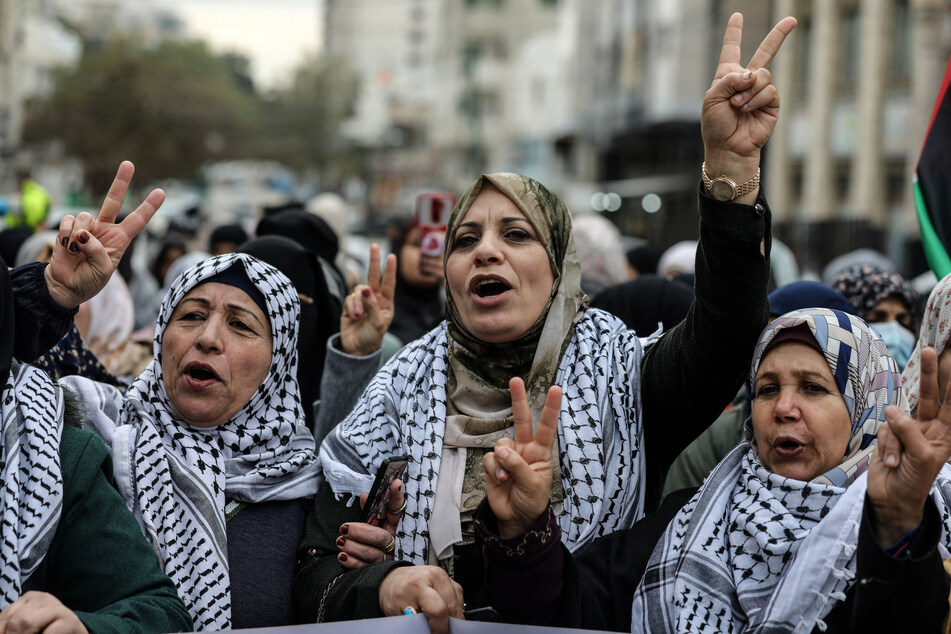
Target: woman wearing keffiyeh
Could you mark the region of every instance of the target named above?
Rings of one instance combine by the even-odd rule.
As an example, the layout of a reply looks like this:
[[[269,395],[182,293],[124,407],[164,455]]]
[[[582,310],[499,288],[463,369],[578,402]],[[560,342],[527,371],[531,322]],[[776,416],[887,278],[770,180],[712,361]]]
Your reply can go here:
[[[663,335],[648,349],[619,319],[587,306],[571,232],[571,217],[561,199],[535,180],[514,174],[484,174],[463,194],[448,223],[444,264],[447,288],[447,321],[403,350],[376,375],[350,415],[320,445],[321,468],[326,479],[311,515],[295,588],[299,615],[310,621],[399,614],[408,607],[425,612],[434,631],[446,631],[448,615],[461,616],[464,602],[471,609],[482,604],[482,563],[471,516],[485,494],[480,461],[497,439],[512,437],[516,425],[510,381],[515,376],[525,383],[528,410],[537,417],[553,384],[565,389],[557,420],[557,444],[549,449],[553,496],[565,546],[574,551],[608,532],[629,526],[655,504],[662,475],[673,456],[719,413],[742,383],[734,373],[745,361],[765,320],[769,244],[767,208],[756,186],[760,152],[775,123],[779,96],[765,67],[796,22],[791,18],[781,21],[750,60],[750,70],[739,65],[742,18],[737,13],[728,26],[721,63],[702,112],[707,173],[726,174],[747,186],[716,199],[705,188],[699,191],[701,224],[697,261],[697,299],[683,323]],[[392,532],[358,522],[357,497],[368,490],[381,460],[402,453],[411,457],[402,490],[387,516]]]
[[[0,262],[0,456],[0,632],[42,631],[70,633],[103,632],[165,632],[191,629],[191,621],[169,578],[159,568],[151,549],[112,483],[112,468],[107,450],[94,434],[78,429],[81,415],[72,399],[42,371],[13,359],[15,333],[12,289],[6,265]]]
[[[943,462],[951,453],[951,404],[938,410],[934,351],[925,352],[927,404],[917,423],[906,414],[896,364],[875,331],[859,318],[828,309],[807,309],[782,315],[765,330],[756,348],[750,373],[754,398],[748,438],[715,468],[700,490],[672,518],[653,551],[633,598],[629,627],[632,632],[709,633],[771,632],[932,631],[946,615],[949,583],[938,556],[948,550],[951,501],[951,472]],[[551,595],[576,608],[566,611],[563,619],[573,625],[627,630],[627,620],[605,623],[603,614],[621,614],[631,603],[632,584],[615,584],[614,579],[635,568],[631,559],[624,560],[644,531],[613,535],[608,546],[597,545],[575,563],[582,572],[588,568],[583,559],[613,553],[620,560],[609,563],[611,584],[600,581],[585,586],[585,576],[568,575],[563,596]],[[516,461],[505,466],[520,480],[527,464]],[[520,525],[520,534],[533,527],[540,510]],[[489,560],[505,561],[491,554],[500,540],[489,536]],[[505,510],[505,500],[490,495],[491,508]],[[562,553],[556,550],[548,559],[559,562]],[[521,561],[531,561],[532,553],[524,552]],[[535,498],[544,497],[537,484]]]
[[[197,630],[286,625],[294,621],[289,595],[297,548],[311,497],[316,490],[319,476],[313,438],[306,426],[296,379],[299,301],[297,291],[281,272],[247,254],[228,254],[201,261],[177,276],[165,297],[155,330],[154,359],[124,392],[77,376],[60,380],[79,394],[90,419],[86,424],[104,439],[115,457],[116,484],[192,615]],[[119,225],[114,222],[133,168],[124,162],[98,219],[86,214],[63,219],[51,263],[43,272],[50,297],[62,308],[74,308],[107,281],[128,241],[142,227],[161,202],[161,193],[154,193]]]

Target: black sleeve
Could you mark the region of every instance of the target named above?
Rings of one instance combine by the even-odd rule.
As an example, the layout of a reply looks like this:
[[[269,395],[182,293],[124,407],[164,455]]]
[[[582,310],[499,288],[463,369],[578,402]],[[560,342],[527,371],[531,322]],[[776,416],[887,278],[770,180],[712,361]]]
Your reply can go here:
[[[939,513],[933,500],[929,497],[926,503],[923,521],[907,548],[899,557],[892,557],[879,546],[873,534],[870,502],[866,497],[857,550],[857,576],[852,617],[852,632],[914,632],[922,634],[943,632],[943,621],[948,615],[951,584],[937,548],[942,529]]]
[[[325,482],[320,487],[314,501],[314,505],[308,517],[304,537],[298,552],[298,564],[294,582],[293,599],[298,621],[302,623],[310,623],[382,617],[383,613],[379,606],[379,587],[384,577],[396,567],[412,565],[408,562],[393,561],[370,564],[356,570],[350,570],[342,566],[336,558],[339,551],[335,543],[340,534],[339,528],[342,523],[358,521],[361,507],[356,503],[348,507],[345,502],[337,501],[329,485]]]
[[[16,340],[13,357],[26,362],[32,361],[50,350],[66,335],[76,311],[60,307],[51,297],[47,289],[44,272],[47,263],[31,263],[14,268],[10,271],[11,281],[13,286]]]
[[[613,533],[596,540],[573,556],[566,555],[564,583],[564,599],[561,613],[558,617],[559,626],[625,632],[631,632],[631,615],[634,592],[641,580],[653,550],[669,523],[681,508],[690,500],[696,489],[683,489],[669,494],[657,509],[634,524],[630,529]]]
[[[498,609],[504,621],[534,625],[630,632],[633,595],[640,581],[654,548],[672,518],[690,499],[697,489],[684,489],[668,495],[658,509],[634,524],[630,529],[613,533],[597,539],[573,556],[560,541],[554,549],[547,545],[560,539],[560,532],[549,507],[530,532],[508,540],[502,540],[497,533],[497,522],[488,504],[483,502],[476,514],[477,530],[483,540],[486,570],[487,596],[491,605]]]
[[[755,344],[768,319],[767,285],[769,277],[770,228],[771,214],[762,196],[754,206],[719,202],[707,195],[701,185],[699,194],[700,238],[696,257],[695,298],[684,320],[665,334],[646,351],[642,366],[642,392],[647,464],[647,489],[645,509],[650,510],[657,503],[666,472],[674,458],[715,420],[735,396],[747,375]]]

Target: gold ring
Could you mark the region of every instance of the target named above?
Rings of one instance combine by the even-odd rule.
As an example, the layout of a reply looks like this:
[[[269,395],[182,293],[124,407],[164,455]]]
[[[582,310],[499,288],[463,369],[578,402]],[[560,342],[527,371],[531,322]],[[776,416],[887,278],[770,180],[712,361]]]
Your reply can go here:
[[[396,540],[395,535],[392,539],[391,543],[382,549],[385,554],[391,554],[394,552],[396,544]]]

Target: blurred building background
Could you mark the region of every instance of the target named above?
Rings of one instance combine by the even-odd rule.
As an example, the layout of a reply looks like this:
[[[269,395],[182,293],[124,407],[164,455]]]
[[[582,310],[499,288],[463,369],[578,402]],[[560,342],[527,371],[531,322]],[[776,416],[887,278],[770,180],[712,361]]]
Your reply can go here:
[[[388,183],[377,205],[406,204],[398,188],[440,184],[458,191],[482,171],[511,170],[529,174],[559,189],[576,212],[613,206],[604,194],[616,193],[621,205],[611,216],[624,232],[664,245],[696,235],[695,190],[702,153],[699,124],[700,104],[716,65],[724,25],[733,10],[745,13],[744,50],[747,57],[776,20],[792,14],[801,22],[772,67],[783,101],[781,120],[765,153],[764,186],[776,218],[775,233],[795,249],[804,267],[816,270],[835,255],[864,245],[884,250],[899,262],[920,270],[924,265],[914,244],[917,229],[911,196],[911,178],[951,46],[951,4],[945,0],[561,0],[411,0],[387,4],[385,14],[373,0],[330,0],[327,4],[326,54],[360,61],[362,116],[353,118],[347,131],[355,142],[372,145],[378,153],[366,176],[374,183]]]
[[[725,24],[732,11],[743,11],[745,60],[777,20],[791,14],[800,22],[771,67],[783,100],[780,121],[765,152],[763,184],[775,216],[774,233],[794,249],[803,267],[816,272],[835,255],[863,246],[884,250],[910,274],[924,270],[911,194],[911,178],[951,47],[951,0],[322,0],[323,67],[349,79],[352,92],[332,83],[312,84],[313,100],[335,95],[341,121],[300,137],[314,148],[334,148],[311,164],[299,147],[290,159],[271,148],[258,151],[253,144],[220,159],[255,158],[289,163],[303,181],[282,191],[338,190],[372,219],[410,213],[417,192],[446,189],[459,193],[482,171],[516,171],[536,177],[563,195],[575,213],[604,213],[625,233],[664,246],[697,235],[696,190],[702,153],[699,118],[702,98],[713,77]],[[52,88],[43,79],[52,67],[73,63],[94,42],[132,31],[141,43],[188,37],[174,14],[147,0],[0,0],[0,193],[10,190],[11,165],[34,156],[22,140],[24,103]],[[332,119],[317,112],[297,120]],[[261,95],[262,113],[270,107],[267,95]],[[39,164],[52,161],[48,147]]]

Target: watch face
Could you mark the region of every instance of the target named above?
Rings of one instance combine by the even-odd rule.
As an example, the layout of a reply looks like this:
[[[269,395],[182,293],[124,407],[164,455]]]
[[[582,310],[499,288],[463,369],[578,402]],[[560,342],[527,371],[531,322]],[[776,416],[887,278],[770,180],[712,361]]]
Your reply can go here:
[[[715,198],[722,201],[728,201],[733,199],[735,195],[735,186],[727,179],[720,178],[713,181],[710,189],[711,195]]]

